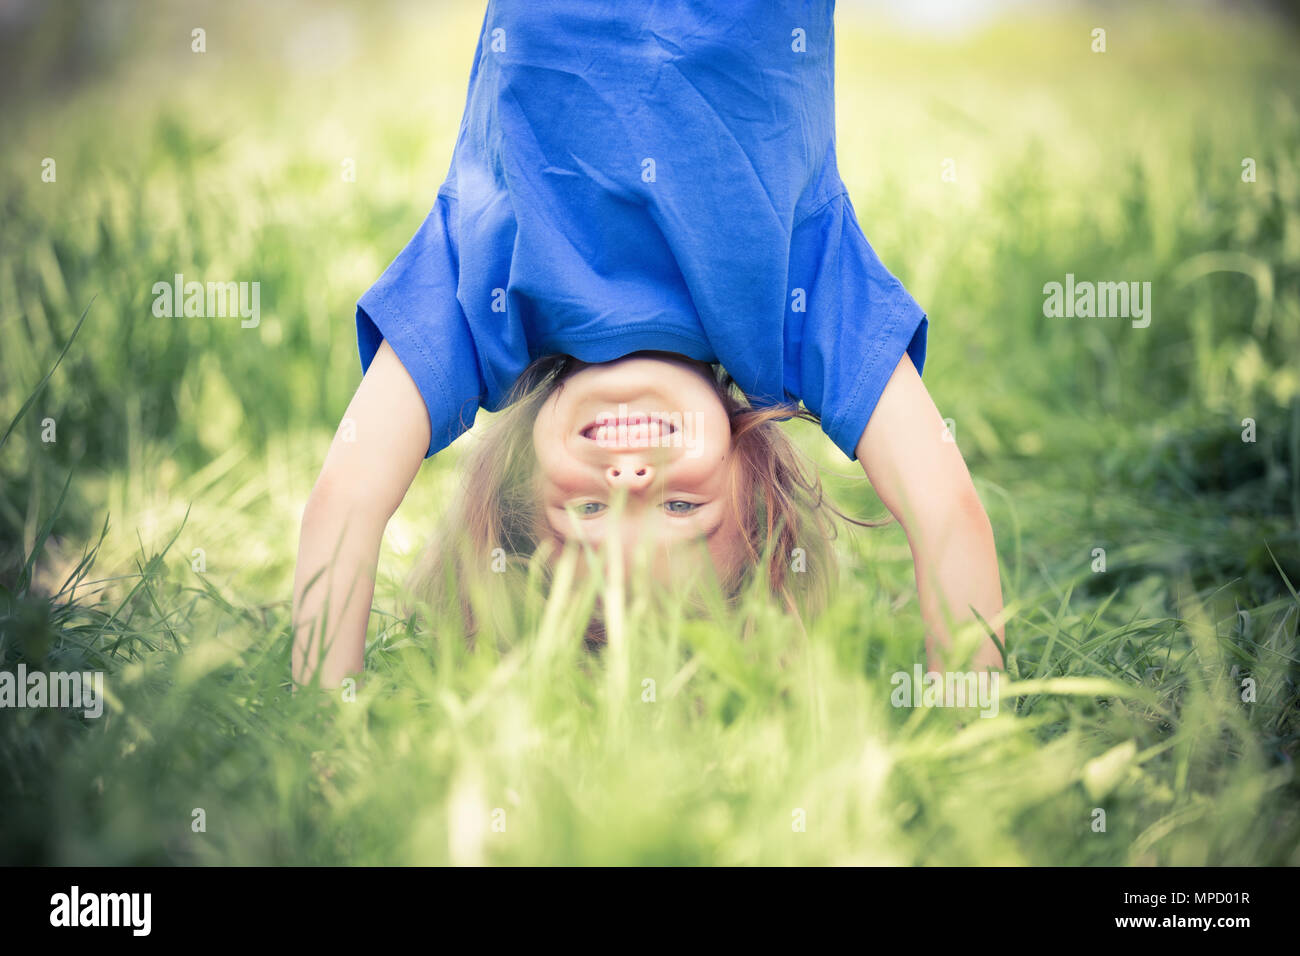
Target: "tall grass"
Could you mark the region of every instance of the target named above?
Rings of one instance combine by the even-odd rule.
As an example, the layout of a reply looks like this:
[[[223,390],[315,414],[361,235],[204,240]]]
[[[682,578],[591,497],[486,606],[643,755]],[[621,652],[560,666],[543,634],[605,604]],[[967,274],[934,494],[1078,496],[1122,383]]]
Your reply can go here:
[[[763,600],[707,621],[630,602],[621,636],[594,659],[579,640],[590,593],[526,596],[518,635],[468,651],[449,622],[429,635],[397,615],[399,582],[456,478],[457,447],[428,463],[388,533],[364,682],[355,695],[288,692],[288,599],[299,509],[358,374],[351,318],[355,300],[417,227],[449,162],[481,9],[386,6],[366,17],[314,4],[312,12],[200,6],[210,53],[188,53],[189,19],[141,15],[138,50],[85,82],[4,107],[14,149],[6,149],[0,240],[0,422],[17,421],[0,450],[0,669],[105,670],[110,703],[98,721],[60,710],[0,709],[0,860],[57,863],[939,863],[1203,864],[1300,862],[1296,756],[1300,538],[1300,139],[1294,33],[1251,17],[1151,10],[1108,14],[1108,53],[1089,52],[1090,21],[1061,13],[942,42],[895,34],[841,10],[837,53],[840,162],[867,236],[932,315],[926,380],[971,465],[998,535],[1008,607],[1008,687],[998,717],[891,707],[891,675],[923,659],[907,542],[897,526],[842,537],[843,577],[832,607],[803,634]],[[153,318],[151,284],[175,275],[262,282],[263,321]],[[1152,281],[1153,323],[1043,317],[1042,286],[1069,273],[1081,279]],[[882,506],[819,434],[796,430],[844,506],[871,515]],[[300,37],[311,30],[333,59],[311,60]],[[40,181],[44,156],[58,160],[57,182]],[[356,183],[338,175],[344,157],[357,159]]]

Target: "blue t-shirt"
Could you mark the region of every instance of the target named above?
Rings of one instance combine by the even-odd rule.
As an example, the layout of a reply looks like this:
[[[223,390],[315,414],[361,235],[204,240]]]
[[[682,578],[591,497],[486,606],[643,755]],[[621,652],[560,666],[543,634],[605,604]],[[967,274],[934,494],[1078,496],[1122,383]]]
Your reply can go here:
[[[409,243],[357,304],[357,331],[363,370],[386,338],[420,390],[431,418],[431,456],[469,428],[479,407],[499,410],[520,373],[535,357],[562,352],[588,362],[609,361],[639,350],[662,350],[722,364],[756,406],[799,400],[822,419],[823,429],[849,459],[893,370],[905,352],[923,367],[928,322],[925,313],[876,256],[861,230],[836,164],[833,89],[833,0],[677,0],[644,4],[621,0],[490,0],[482,27],[451,167],[427,217]]]

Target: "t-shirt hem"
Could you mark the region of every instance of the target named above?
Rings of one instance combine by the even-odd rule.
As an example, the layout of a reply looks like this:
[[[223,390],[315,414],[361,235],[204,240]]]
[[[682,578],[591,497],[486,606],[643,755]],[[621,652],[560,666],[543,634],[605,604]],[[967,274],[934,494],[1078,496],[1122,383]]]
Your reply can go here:
[[[637,351],[661,351],[676,352],[700,361],[717,362],[716,356],[707,342],[687,332],[656,328],[617,329],[597,335],[579,336],[552,336],[539,343],[540,354],[567,354],[589,363],[612,361]]]

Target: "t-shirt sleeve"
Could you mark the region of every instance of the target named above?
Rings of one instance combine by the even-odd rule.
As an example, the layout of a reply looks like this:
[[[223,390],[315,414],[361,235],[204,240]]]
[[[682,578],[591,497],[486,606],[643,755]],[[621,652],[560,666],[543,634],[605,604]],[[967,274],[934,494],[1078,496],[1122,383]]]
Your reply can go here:
[[[430,418],[431,438],[426,458],[443,449],[472,426],[484,390],[470,328],[458,299],[458,248],[455,239],[455,198],[441,191],[423,223],[403,250],[359,300],[356,313],[357,338],[363,372],[368,369],[382,341],[387,341],[420,390]]]
[[[820,417],[823,430],[851,461],[856,458],[856,447],[888,381],[904,354],[909,355],[919,374],[924,365],[928,329],[928,317],[896,277],[885,268],[863,234],[847,193],[840,195],[799,224],[792,233],[790,283],[792,289],[786,332],[786,389]]]

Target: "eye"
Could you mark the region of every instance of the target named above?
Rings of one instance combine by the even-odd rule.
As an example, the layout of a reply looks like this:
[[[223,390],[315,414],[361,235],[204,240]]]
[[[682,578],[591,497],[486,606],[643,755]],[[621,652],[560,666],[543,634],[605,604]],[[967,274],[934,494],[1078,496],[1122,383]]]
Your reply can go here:
[[[584,517],[589,517],[599,513],[606,507],[603,502],[593,501],[581,502],[571,506],[578,515]]]
[[[689,514],[700,507],[699,503],[682,500],[672,500],[664,503],[665,509],[672,514]]]

